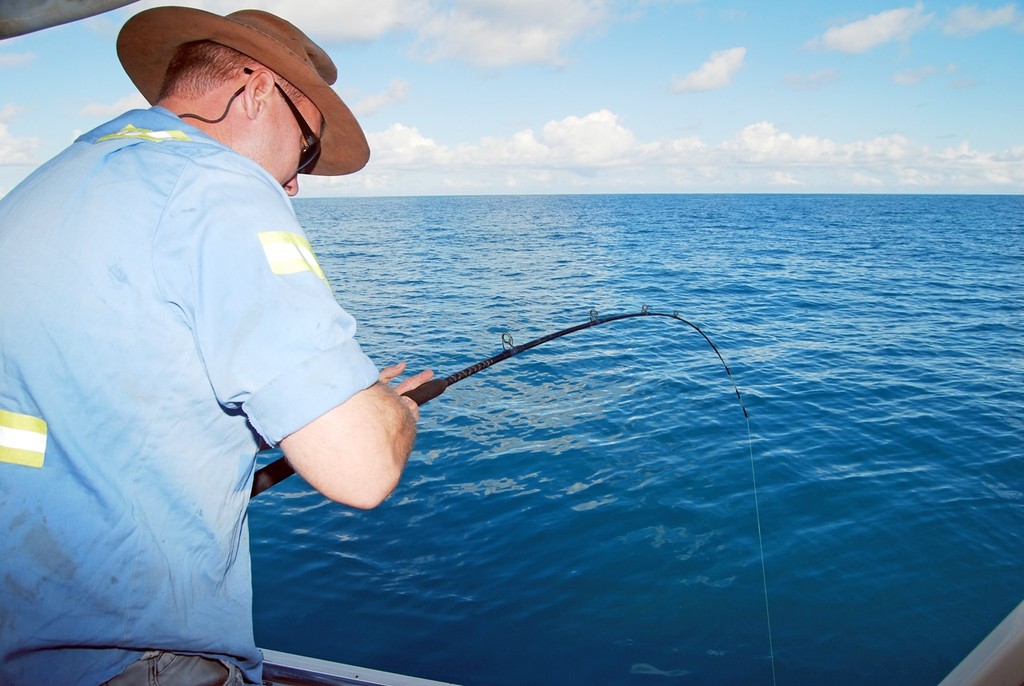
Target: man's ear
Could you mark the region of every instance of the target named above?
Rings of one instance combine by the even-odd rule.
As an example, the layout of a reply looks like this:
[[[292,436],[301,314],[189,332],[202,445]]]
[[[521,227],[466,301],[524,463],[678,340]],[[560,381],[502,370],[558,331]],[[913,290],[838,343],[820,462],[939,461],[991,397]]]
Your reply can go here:
[[[265,68],[257,68],[250,74],[243,95],[243,102],[246,114],[251,119],[255,119],[265,111],[269,105],[269,100],[273,97],[276,83],[273,74]]]

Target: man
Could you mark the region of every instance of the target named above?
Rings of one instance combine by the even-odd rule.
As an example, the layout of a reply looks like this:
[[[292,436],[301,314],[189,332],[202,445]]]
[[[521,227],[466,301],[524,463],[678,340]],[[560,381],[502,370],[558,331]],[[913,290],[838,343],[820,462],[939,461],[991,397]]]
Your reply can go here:
[[[431,378],[426,371],[392,388],[388,383],[404,371],[401,363],[379,372],[354,339],[355,321],[337,305],[287,199],[298,192],[297,173],[336,175],[358,171],[368,161],[369,150],[357,121],[332,89],[337,71],[327,54],[293,25],[271,14],[246,10],[222,17],[198,10],[166,6],[142,12],[126,23],[116,44],[123,67],[154,108],[130,112],[84,135],[0,201],[0,548],[0,684],[188,684],[260,682],[262,661],[253,641],[246,510],[259,440],[280,446],[298,473],[329,498],[361,508],[375,507],[395,487],[412,446],[419,411],[403,393]]]

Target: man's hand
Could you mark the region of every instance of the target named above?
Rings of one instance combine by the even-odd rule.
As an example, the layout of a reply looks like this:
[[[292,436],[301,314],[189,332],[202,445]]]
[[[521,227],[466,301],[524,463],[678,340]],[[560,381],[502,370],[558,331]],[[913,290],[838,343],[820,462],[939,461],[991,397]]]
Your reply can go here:
[[[396,393],[401,396],[435,377],[433,371],[426,370],[400,382],[394,389]],[[388,384],[403,373],[406,367],[405,361],[388,366],[380,371],[379,378],[381,383]],[[419,407],[412,399],[402,397],[402,399],[414,414],[417,421],[419,417]]]

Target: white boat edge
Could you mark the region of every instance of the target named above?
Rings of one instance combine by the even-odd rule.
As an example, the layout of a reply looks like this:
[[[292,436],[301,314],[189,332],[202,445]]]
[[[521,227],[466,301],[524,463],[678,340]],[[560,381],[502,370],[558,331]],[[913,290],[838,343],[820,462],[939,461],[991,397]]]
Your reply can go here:
[[[1024,601],[1022,601],[959,664],[940,682],[939,686],[1021,686],[1024,682]]]
[[[353,666],[321,659],[261,648],[264,660],[264,672],[263,683],[267,686],[455,686],[449,682],[436,681],[422,678]]]

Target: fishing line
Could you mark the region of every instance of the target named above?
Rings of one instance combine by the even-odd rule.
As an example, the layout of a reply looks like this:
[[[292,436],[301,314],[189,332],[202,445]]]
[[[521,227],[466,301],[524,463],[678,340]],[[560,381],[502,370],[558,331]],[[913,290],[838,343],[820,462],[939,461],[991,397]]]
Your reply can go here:
[[[510,333],[502,334],[503,352],[478,362],[444,378],[435,378],[404,394],[420,405],[444,393],[447,388],[487,368],[525,351],[575,332],[614,321],[638,317],[662,317],[674,319],[687,325],[701,335],[718,357],[730,381],[744,416],[747,433],[747,441],[751,471],[760,557],[765,610],[768,631],[769,653],[773,684],[777,684],[771,619],[769,605],[767,579],[759,503],[749,415],[739,388],[727,363],[716,345],[699,326],[682,317],[678,313],[652,312],[645,304],[639,312],[599,317],[596,310],[591,310],[589,321],[533,340],[521,345],[515,345]],[[253,497],[295,473],[286,459],[282,457],[257,471],[251,493]]]

